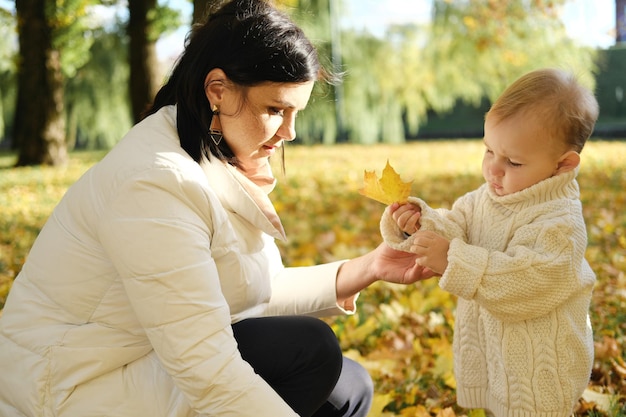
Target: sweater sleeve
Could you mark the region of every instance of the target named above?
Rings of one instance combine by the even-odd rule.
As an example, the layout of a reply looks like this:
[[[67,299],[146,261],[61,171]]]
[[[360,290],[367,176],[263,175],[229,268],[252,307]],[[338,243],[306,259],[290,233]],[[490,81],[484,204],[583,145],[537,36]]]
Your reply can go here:
[[[448,239],[458,238],[466,240],[467,213],[471,213],[471,207],[474,195],[470,193],[457,200],[451,209],[440,208],[436,209],[431,207],[422,199],[415,197],[409,197],[408,202],[415,205],[419,206],[421,210],[420,225],[420,230],[427,230],[436,232]],[[412,239],[407,238],[389,213],[388,207],[382,215],[380,225],[381,234],[385,242],[392,248],[409,252],[412,244]]]
[[[152,169],[134,178],[121,187],[117,197],[111,202],[106,216],[102,218],[99,233],[103,246],[123,280],[126,295],[162,366],[185,396],[194,410],[202,415],[239,416],[258,416],[261,409],[268,416],[296,416],[293,411],[240,355],[230,325],[229,307],[221,291],[217,268],[211,249],[211,237],[218,234],[225,219],[219,218],[219,212],[211,210],[211,197],[200,183],[172,169]]]
[[[578,292],[592,288],[595,277],[584,259],[584,253],[586,245],[586,232],[583,220],[567,215],[559,217],[551,213],[543,218],[519,228],[504,251],[490,251],[484,248],[468,244],[459,239],[453,239],[448,254],[448,266],[440,281],[440,288],[465,299],[473,300],[500,320],[510,322],[527,320],[542,316],[553,310]]]

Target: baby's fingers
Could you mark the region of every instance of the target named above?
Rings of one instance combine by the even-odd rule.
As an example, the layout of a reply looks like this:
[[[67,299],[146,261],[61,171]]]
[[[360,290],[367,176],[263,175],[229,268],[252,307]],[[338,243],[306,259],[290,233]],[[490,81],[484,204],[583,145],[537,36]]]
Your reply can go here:
[[[399,206],[396,210],[392,212],[392,217],[396,222],[401,229],[405,232],[411,234],[419,229],[419,221],[421,214],[415,206],[411,204],[404,204]]]

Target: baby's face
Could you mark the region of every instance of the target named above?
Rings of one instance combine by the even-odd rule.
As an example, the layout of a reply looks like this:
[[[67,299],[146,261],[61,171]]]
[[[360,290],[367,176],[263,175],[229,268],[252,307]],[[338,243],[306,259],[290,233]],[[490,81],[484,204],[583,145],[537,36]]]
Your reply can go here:
[[[549,137],[549,133],[537,123],[531,117],[520,115],[494,123],[488,116],[485,123],[485,131],[484,142],[486,147],[482,166],[483,176],[493,191],[498,195],[506,195],[520,191],[554,175],[557,171],[559,160],[565,150],[555,145],[555,140]]]

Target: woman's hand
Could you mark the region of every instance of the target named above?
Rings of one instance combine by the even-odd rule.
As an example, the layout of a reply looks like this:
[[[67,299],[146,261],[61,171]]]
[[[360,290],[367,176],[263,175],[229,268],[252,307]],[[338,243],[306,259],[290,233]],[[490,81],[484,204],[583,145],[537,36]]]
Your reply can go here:
[[[436,274],[432,271],[416,262],[416,254],[403,251],[396,250],[383,243],[376,248],[373,252],[375,255],[370,266],[371,271],[378,278],[376,279],[394,283],[405,284],[411,284],[421,280],[428,279]]]
[[[433,271],[416,263],[417,256],[416,254],[393,249],[383,242],[374,250],[360,257],[348,261],[341,266],[338,272],[336,284],[337,298],[340,304],[376,281],[380,280],[394,283],[409,284],[436,276]]]

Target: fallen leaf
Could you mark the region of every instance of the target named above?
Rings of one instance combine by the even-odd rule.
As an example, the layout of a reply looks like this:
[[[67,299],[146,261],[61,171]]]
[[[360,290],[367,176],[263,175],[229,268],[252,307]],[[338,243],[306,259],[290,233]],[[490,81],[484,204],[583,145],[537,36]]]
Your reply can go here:
[[[599,393],[590,389],[586,389],[583,393],[582,398],[586,401],[591,403],[595,403],[598,409],[605,412],[609,412],[611,408],[611,404],[616,400],[614,395]]]
[[[383,410],[388,403],[392,400],[392,396],[389,394],[375,394],[372,403],[368,416],[373,417],[379,417],[383,415]]]
[[[612,358],[610,358],[610,362],[611,362],[613,366],[613,370],[622,378],[626,378],[626,367],[622,366],[623,365],[618,364],[616,360]]]
[[[437,417],[456,417],[456,413],[454,411],[451,407],[446,407],[439,412],[437,413]]]
[[[387,205],[397,202],[401,204],[406,203],[410,194],[412,181],[406,182],[402,181],[401,177],[388,162],[383,170],[380,180],[374,171],[364,171],[364,188],[360,189],[359,193],[367,197],[375,200]]]
[[[621,356],[620,345],[618,341],[614,338],[606,335],[604,335],[602,339],[598,341],[594,342],[594,353],[596,359],[601,359],[605,360]]]

